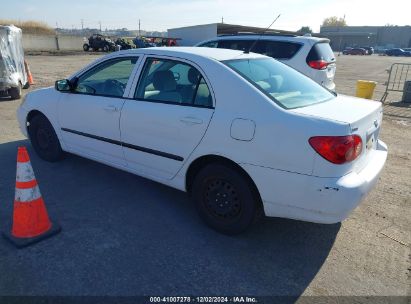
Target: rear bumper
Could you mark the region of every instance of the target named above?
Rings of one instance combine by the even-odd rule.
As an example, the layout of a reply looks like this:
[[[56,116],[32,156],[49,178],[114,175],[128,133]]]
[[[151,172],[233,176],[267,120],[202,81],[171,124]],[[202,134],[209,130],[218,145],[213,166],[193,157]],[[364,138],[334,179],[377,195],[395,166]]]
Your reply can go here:
[[[255,182],[262,198],[266,216],[289,218],[319,223],[336,223],[346,219],[349,215],[360,203],[372,189],[374,187],[383,168],[387,157],[387,147],[382,141],[378,141],[377,149],[372,151],[372,155],[370,160],[366,167],[359,172],[352,172],[340,178],[324,178],[293,173],[255,166],[246,164],[242,166],[250,175]]]
[[[327,86],[326,84],[327,89],[332,90],[330,91],[335,91],[336,86],[334,82],[329,83]]]

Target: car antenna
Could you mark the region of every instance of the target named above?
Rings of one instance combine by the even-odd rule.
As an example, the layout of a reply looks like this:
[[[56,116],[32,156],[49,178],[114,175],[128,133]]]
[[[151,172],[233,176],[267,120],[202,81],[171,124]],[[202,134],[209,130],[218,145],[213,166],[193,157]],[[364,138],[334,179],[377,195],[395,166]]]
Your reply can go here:
[[[265,29],[261,33],[257,39],[253,42],[249,49],[244,51],[244,54],[249,54],[252,49],[253,49],[256,44],[262,37],[266,32],[267,30],[271,28],[271,27],[278,19],[281,15],[280,13],[271,24]]]

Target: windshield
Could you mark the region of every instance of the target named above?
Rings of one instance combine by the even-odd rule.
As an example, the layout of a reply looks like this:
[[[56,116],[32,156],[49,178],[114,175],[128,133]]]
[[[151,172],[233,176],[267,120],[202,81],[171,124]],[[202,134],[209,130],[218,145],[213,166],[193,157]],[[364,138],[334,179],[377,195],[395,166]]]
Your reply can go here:
[[[287,109],[292,109],[311,105],[327,101],[335,97],[333,94],[309,78],[289,67],[271,58],[264,58],[262,59],[245,59],[224,61],[224,63],[245,78],[281,106]]]

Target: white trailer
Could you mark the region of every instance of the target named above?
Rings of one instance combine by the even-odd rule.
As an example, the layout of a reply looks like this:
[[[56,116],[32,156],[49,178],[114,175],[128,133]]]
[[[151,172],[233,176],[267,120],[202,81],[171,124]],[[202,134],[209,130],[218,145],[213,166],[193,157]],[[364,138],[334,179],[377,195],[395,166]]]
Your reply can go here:
[[[9,96],[13,99],[17,99],[21,97],[21,92],[22,88],[26,88],[29,86],[28,77],[24,60],[24,55],[22,43],[22,32],[20,28],[10,25],[12,26],[0,26],[0,96]]]
[[[217,36],[218,32],[218,23],[213,23],[215,24],[210,24],[191,26],[178,28],[168,29],[168,37],[172,37],[181,38],[178,42],[178,46],[193,46],[198,43],[205,40],[211,39]]]

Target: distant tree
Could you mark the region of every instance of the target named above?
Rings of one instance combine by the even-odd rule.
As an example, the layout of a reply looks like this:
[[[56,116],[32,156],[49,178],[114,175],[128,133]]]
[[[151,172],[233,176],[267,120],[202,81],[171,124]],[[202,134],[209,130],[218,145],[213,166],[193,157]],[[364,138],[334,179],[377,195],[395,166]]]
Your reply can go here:
[[[312,29],[308,26],[302,26],[297,32],[300,34],[309,34],[313,33]]]
[[[331,16],[333,17],[329,17],[323,20],[322,26],[347,26],[347,24],[344,18],[339,18],[336,16]]]

